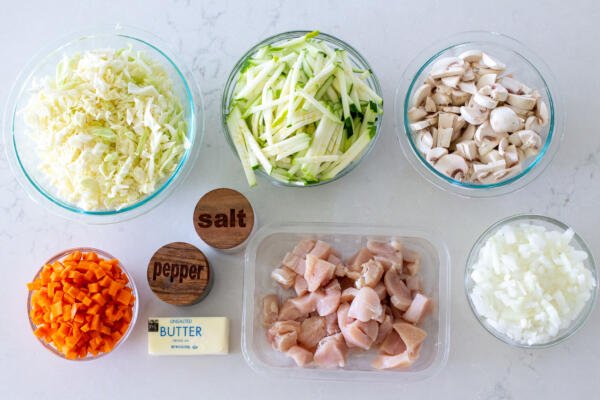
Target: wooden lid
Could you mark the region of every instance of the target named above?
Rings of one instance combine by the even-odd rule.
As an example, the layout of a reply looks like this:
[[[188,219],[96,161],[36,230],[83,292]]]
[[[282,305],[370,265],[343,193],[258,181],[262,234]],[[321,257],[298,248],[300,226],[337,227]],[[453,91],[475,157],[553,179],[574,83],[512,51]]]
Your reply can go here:
[[[254,213],[251,205],[244,195],[235,190],[226,188],[219,188],[211,191],[205,194],[198,202],[195,208],[193,218],[195,230],[202,240],[212,247],[218,249],[231,249],[245,242],[253,230],[254,222]]]
[[[147,279],[151,289],[157,297],[166,302],[175,305],[189,305],[197,303],[208,294],[212,285],[212,275],[208,261],[203,253],[193,245],[182,242],[173,242],[158,249],[149,261],[147,272]]]

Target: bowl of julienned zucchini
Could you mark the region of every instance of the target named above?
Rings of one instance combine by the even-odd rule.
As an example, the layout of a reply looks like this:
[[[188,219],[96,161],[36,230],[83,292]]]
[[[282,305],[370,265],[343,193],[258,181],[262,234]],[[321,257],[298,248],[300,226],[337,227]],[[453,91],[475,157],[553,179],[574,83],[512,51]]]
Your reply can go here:
[[[348,173],[360,162],[373,146],[380,130],[383,111],[381,88],[367,61],[352,47],[335,37],[315,31],[293,31],[272,36],[254,46],[237,62],[227,81],[222,99],[222,123],[226,138],[240,159],[244,173],[250,186],[256,185],[256,170],[277,185],[304,187],[324,184],[340,178]]]

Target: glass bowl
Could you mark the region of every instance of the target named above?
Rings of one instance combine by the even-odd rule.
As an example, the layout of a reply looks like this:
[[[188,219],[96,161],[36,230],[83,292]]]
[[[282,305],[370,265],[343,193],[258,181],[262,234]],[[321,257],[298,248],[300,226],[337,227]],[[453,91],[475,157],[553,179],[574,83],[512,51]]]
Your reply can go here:
[[[70,359],[60,352],[51,344],[44,341],[36,336],[37,340],[47,349],[57,356],[66,360],[73,361],[89,361],[97,359],[113,352],[125,342],[132,332],[137,319],[139,306],[139,295],[133,277],[127,271],[119,261],[119,266],[128,279],[128,283],[126,286],[130,288],[136,299],[133,306],[132,318],[126,331],[110,352],[101,352],[94,356],[89,354],[84,358]],[[88,252],[94,252],[100,257],[106,259],[115,259],[115,257],[102,250],[89,247],[80,247],[65,250],[57,254],[46,261],[44,265],[60,261],[69,254],[75,251]],[[27,300],[27,313],[32,331],[35,331],[36,326],[31,319],[30,315],[32,291],[30,291]],[[33,279],[37,279],[43,268],[43,265],[37,272]]]
[[[514,347],[527,348],[545,348],[550,347],[562,342],[571,336],[581,328],[590,315],[596,303],[598,280],[596,266],[593,255],[587,245],[579,235],[575,233],[570,243],[576,250],[585,252],[588,257],[583,262],[584,265],[591,273],[595,283],[590,297],[586,304],[577,317],[570,323],[569,327],[563,329],[550,341],[543,343],[530,345],[516,341],[492,327],[483,316],[479,315],[475,307],[471,298],[471,294],[474,284],[471,278],[472,268],[478,257],[480,250],[488,239],[491,236],[503,227],[507,225],[526,223],[544,227],[549,230],[558,231],[562,232],[570,228],[566,224],[546,216],[526,214],[520,214],[500,220],[491,226],[477,239],[468,256],[466,266],[464,279],[465,281],[465,292],[472,312],[483,327],[491,334],[498,339]]]
[[[110,29],[76,33],[50,44],[41,50],[26,66],[18,76],[9,96],[5,111],[3,133],[5,148],[11,169],[21,185],[32,199],[50,211],[64,217],[90,223],[114,223],[135,217],[147,212],[165,200],[168,196],[189,172],[197,155],[204,134],[204,115],[200,91],[192,75],[183,65],[172,51],[159,39],[147,33],[136,29],[117,26]],[[119,209],[95,210],[85,210],[60,198],[44,174],[38,167],[38,159],[32,139],[27,134],[27,128],[21,111],[30,99],[32,83],[40,78],[54,74],[58,63],[64,56],[99,48],[122,48],[130,45],[134,50],[142,51],[162,66],[172,80],[175,94],[180,98],[187,125],[187,137],[190,144],[173,173],[152,193],[142,198],[135,203]]]
[[[551,70],[540,58],[523,44],[515,39],[495,32],[475,31],[461,33],[451,36],[428,47],[419,54],[404,71],[395,98],[395,124],[401,147],[406,157],[419,174],[439,188],[467,197],[489,197],[508,193],[521,188],[533,180],[549,165],[555,154],[564,135],[565,109]],[[433,63],[441,57],[456,56],[465,50],[482,50],[506,64],[506,72],[514,74],[515,78],[532,88],[539,91],[549,110],[549,122],[543,129],[541,134],[543,145],[538,155],[526,160],[520,173],[502,181],[491,184],[484,184],[458,181],[436,170],[417,149],[407,115],[414,91],[424,82],[430,71]]]
[[[238,157],[236,149],[230,135],[226,120],[237,81],[240,70],[242,69],[246,60],[262,47],[306,35],[312,31],[289,31],[272,36],[265,39],[248,50],[239,60],[235,65],[227,80],[222,97],[221,106],[221,117],[222,127],[225,137],[236,157]],[[375,91],[377,95],[383,98],[382,91],[378,80],[373,70],[365,58],[355,49],[345,42],[333,36],[323,33],[319,33],[315,38],[329,44],[332,48],[342,49],[346,51],[351,64],[357,68],[368,70],[372,72],[367,81],[368,86]],[[384,114],[380,114],[377,119],[376,126],[376,134],[370,142],[368,146],[357,159],[352,162],[343,170],[331,179],[311,184],[302,184],[298,182],[285,182],[277,179],[269,175],[259,168],[256,170],[261,176],[265,177],[273,184],[278,186],[297,187],[311,187],[323,185],[337,180],[348,174],[351,171],[361,162],[372,149],[379,135]]]

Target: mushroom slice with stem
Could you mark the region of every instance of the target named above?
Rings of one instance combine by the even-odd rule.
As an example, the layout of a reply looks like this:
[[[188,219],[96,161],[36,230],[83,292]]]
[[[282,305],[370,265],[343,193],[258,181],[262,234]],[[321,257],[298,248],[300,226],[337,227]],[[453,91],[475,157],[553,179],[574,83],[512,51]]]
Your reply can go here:
[[[436,61],[433,65],[431,70],[430,75],[433,79],[437,79],[450,76],[461,75],[465,72],[465,64],[463,60],[457,57],[445,57]]]
[[[460,109],[462,118],[470,124],[475,125],[479,125],[486,121],[489,114],[489,110],[483,110],[479,107],[467,106],[462,106]]]
[[[463,157],[455,154],[446,154],[439,159],[434,165],[434,168],[446,175],[456,180],[461,181],[465,178],[469,170],[469,166]]]
[[[448,150],[444,148],[439,147],[435,147],[428,151],[426,155],[426,159],[429,163],[434,164],[442,157],[448,154]]]
[[[464,158],[469,161],[475,160],[478,156],[477,146],[474,140],[467,140],[462,142],[458,142],[456,145],[456,149],[460,154]]]
[[[528,111],[533,110],[537,103],[537,99],[529,95],[518,95],[509,93],[507,97],[506,102],[511,105],[520,109],[526,110]]]
[[[509,93],[520,95],[524,94],[528,94],[532,92],[532,90],[521,82],[517,80],[510,76],[503,76],[499,82],[506,88]]]
[[[477,89],[480,89],[485,86],[491,86],[496,83],[497,75],[492,73],[491,74],[487,74],[481,75],[477,81],[476,85]]]
[[[413,107],[407,111],[409,121],[412,122],[420,121],[428,115],[428,113],[425,109],[421,108]]]
[[[415,141],[417,149],[422,153],[425,154],[432,148],[433,144],[433,140],[432,136],[430,132],[426,130],[422,130],[424,131],[419,131],[416,136],[416,140]]]

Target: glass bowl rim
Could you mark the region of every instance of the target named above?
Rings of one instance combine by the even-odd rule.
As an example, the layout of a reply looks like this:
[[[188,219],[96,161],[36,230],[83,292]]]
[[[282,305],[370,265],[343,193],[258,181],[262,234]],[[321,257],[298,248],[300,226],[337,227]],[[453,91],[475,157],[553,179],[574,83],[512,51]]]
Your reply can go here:
[[[197,147],[201,146],[204,134],[204,115],[202,94],[198,84],[189,71],[166,42],[159,37],[142,29],[119,25],[104,26],[78,31],[59,37],[38,50],[20,70],[10,90],[4,113],[4,120],[3,136],[6,155],[13,174],[30,197],[37,202],[44,199],[59,210],[68,212],[70,216],[101,217],[124,217],[127,213],[141,209],[165,193],[180,176],[186,176],[182,172],[188,164],[194,160]],[[16,143],[15,122],[18,111],[17,104],[28,87],[32,77],[49,58],[78,41],[103,37],[111,37],[134,41],[145,47],[148,51],[174,70],[184,89],[185,97],[180,99],[185,107],[190,109],[190,115],[186,118],[187,128],[186,136],[190,142],[176,168],[158,189],[134,203],[120,209],[100,210],[85,210],[67,202],[51,194],[33,179],[22,163]],[[158,202],[144,212],[148,211],[159,204]]]
[[[139,297],[136,284],[132,276],[124,267],[119,258],[119,266],[128,279],[127,287],[130,287],[135,297],[135,301],[133,307],[131,320],[127,329],[114,347],[108,352],[102,352],[95,355],[88,355],[84,358],[69,359],[65,355],[61,353],[51,344],[34,335],[40,344],[56,356],[66,360],[75,362],[82,361],[91,361],[112,353],[120,347],[129,337],[132,332],[138,316],[139,308]],[[92,247],[87,247],[76,247],[64,250],[51,257],[39,268],[34,276],[33,280],[38,278],[45,265],[58,261],[75,251],[81,251],[82,253],[93,252],[106,259],[117,259],[106,251]],[[37,327],[33,322],[30,315],[32,291],[29,290],[27,300],[27,313],[29,324],[33,333]]]
[[[564,136],[565,108],[558,94],[558,88],[554,75],[543,59],[522,42],[510,36],[492,31],[479,30],[459,32],[444,39],[436,41],[417,55],[403,72],[403,82],[410,73],[410,82],[406,87],[402,84],[397,88],[395,96],[396,131],[405,155],[421,175],[436,186],[445,189],[456,190],[457,194],[468,197],[484,197],[504,194],[521,189],[542,173],[553,159]],[[502,181],[489,184],[480,184],[469,182],[462,182],[447,176],[437,170],[420,154],[415,145],[412,131],[409,126],[407,113],[409,108],[410,97],[416,85],[420,83],[424,70],[445,53],[460,46],[486,41],[490,44],[501,47],[517,56],[543,82],[543,88],[539,89],[547,95],[550,118],[548,132],[543,147],[532,162],[518,174]],[[403,140],[409,144],[410,152],[403,144]],[[411,69],[416,64],[416,72]],[[424,169],[417,168],[416,164]]]
[[[224,87],[221,99],[221,127],[226,140],[233,152],[236,158],[239,158],[228,129],[226,120],[229,113],[230,94],[232,94],[237,83],[236,79],[245,61],[257,51],[264,46],[290,38],[299,37],[316,31],[306,30],[291,30],[272,35],[262,40],[253,46],[242,55],[234,65],[229,75]],[[332,179],[304,185],[291,182],[287,182],[281,181],[269,175],[260,168],[256,169],[255,172],[267,179],[270,183],[276,186],[303,188],[321,186],[338,180],[347,175],[363,161],[372,150],[379,136],[380,136],[384,112],[377,117],[377,124],[376,133],[365,150],[363,151],[358,160],[352,162]],[[337,37],[317,30],[318,34],[313,38],[322,40],[345,50],[354,58],[367,69],[371,71],[370,77],[373,81],[373,86],[369,85],[383,100],[383,95],[380,83],[373,69],[366,59],[352,46],[343,40]]]
[[[513,347],[527,349],[542,349],[552,347],[568,339],[581,329],[589,319],[595,307],[598,295],[598,272],[596,263],[592,252],[588,245],[575,230],[568,225],[554,218],[539,214],[527,213],[522,213],[506,217],[494,223],[485,229],[478,237],[469,251],[465,264],[464,281],[464,292],[473,315],[479,323],[487,332],[500,341]],[[587,254],[590,268],[586,267],[591,273],[595,283],[590,297],[578,316],[572,321],[570,326],[564,330],[563,334],[558,335],[547,342],[531,345],[513,340],[508,337],[487,324],[484,317],[480,316],[476,310],[471,298],[469,291],[469,287],[471,280],[470,275],[474,258],[478,256],[476,249],[480,248],[485,239],[502,227],[512,223],[521,221],[526,222],[530,220],[547,223],[564,231],[568,229],[572,229],[574,233],[573,240],[581,250]]]

